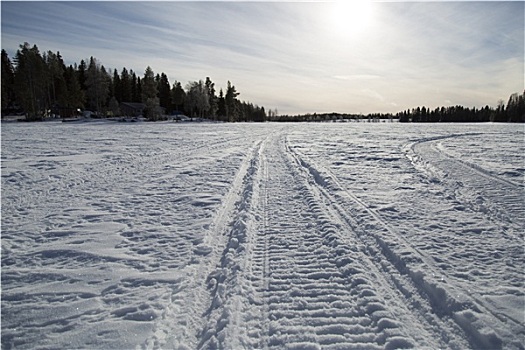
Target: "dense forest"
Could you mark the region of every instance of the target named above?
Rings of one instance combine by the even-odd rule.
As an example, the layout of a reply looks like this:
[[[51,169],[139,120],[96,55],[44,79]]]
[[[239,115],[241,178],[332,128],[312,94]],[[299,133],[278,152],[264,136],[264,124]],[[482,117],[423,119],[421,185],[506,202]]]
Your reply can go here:
[[[166,73],[155,74],[149,65],[142,76],[124,67],[120,71],[107,69],[96,58],[92,57],[77,64],[66,66],[59,52],[48,51],[41,54],[37,46],[24,43],[11,61],[5,49],[1,53],[1,101],[2,117],[11,114],[25,115],[27,121],[42,120],[47,117],[58,116],[63,118],[74,117],[87,110],[92,111],[92,116],[101,118],[119,116],[130,116],[141,115],[151,121],[163,120],[168,115],[179,114],[228,122],[247,121],[261,122],[265,121],[288,122],[346,120],[365,120],[372,121],[397,119],[402,122],[525,122],[525,91],[521,95],[517,93],[511,94],[506,105],[503,100],[498,101],[497,107],[470,108],[461,106],[440,107],[433,109],[423,106],[395,113],[361,115],[334,113],[295,115],[279,115],[277,110],[266,110],[262,107],[238,99],[239,93],[229,80],[225,92],[221,88],[217,94],[214,82],[208,77],[203,80],[188,82],[184,87],[178,80],[170,84]]]
[[[29,121],[41,120],[49,116],[73,117],[85,110],[93,111],[92,116],[101,118],[133,114],[139,114],[152,121],[162,120],[169,114],[183,114],[193,117],[204,117],[216,120],[233,122],[238,121],[266,121],[266,112],[264,108],[238,99],[239,93],[231,82],[227,82],[226,92],[220,89],[217,96],[214,82],[208,77],[204,80],[189,82],[184,87],[177,81],[170,83],[165,73],[155,74],[149,65],[142,76],[124,67],[120,72],[116,69],[109,71],[96,58],[92,57],[77,64],[66,66],[59,52],[48,51],[41,54],[37,46],[24,43],[16,53],[12,61],[4,49],[1,53],[1,87],[2,95],[1,100],[2,116],[9,114],[24,114]]]

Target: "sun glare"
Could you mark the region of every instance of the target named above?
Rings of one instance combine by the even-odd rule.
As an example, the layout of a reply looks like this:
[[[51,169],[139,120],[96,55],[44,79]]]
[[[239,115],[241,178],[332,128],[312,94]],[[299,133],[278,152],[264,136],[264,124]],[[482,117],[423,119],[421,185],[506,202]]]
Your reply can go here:
[[[333,6],[331,19],[334,30],[341,35],[350,36],[360,35],[370,24],[372,20],[373,10],[371,1],[363,0],[345,0],[334,2]]]

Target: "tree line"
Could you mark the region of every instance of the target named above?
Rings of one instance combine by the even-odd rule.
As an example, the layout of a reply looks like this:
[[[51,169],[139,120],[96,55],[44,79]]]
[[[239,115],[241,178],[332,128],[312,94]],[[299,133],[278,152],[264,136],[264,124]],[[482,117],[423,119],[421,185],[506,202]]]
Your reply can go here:
[[[294,115],[279,115],[277,110],[266,110],[262,107],[238,99],[239,92],[229,80],[224,93],[222,87],[217,94],[214,82],[208,77],[203,80],[188,82],[184,87],[178,80],[170,84],[166,73],[155,74],[149,65],[142,76],[124,67],[121,71],[106,69],[97,58],[92,57],[77,64],[66,66],[59,52],[48,51],[41,54],[37,46],[24,43],[17,51],[12,61],[4,49],[1,53],[1,101],[2,117],[9,114],[25,114],[27,120],[40,120],[51,115],[66,117],[74,116],[81,110],[91,110],[97,117],[119,116],[126,113],[120,109],[123,103],[140,103],[142,115],[148,119],[154,121],[165,119],[167,115],[174,113],[229,122],[246,121],[261,122],[265,121],[286,122],[342,120],[363,120],[397,119],[402,122],[525,122],[525,90],[522,95],[513,92],[505,105],[503,100],[498,101],[497,107],[470,108],[461,106],[440,107],[433,109],[424,106],[405,110],[397,113],[377,113],[364,115],[333,113]]]
[[[364,120],[370,122],[382,120],[395,120],[406,123],[411,122],[415,123],[458,122],[502,122],[525,123],[525,91],[520,95],[516,93],[511,94],[506,104],[503,100],[499,100],[496,109],[487,105],[482,108],[470,108],[458,105],[445,107],[444,106],[433,109],[423,106],[405,110],[397,113],[381,113],[359,114],[338,113],[334,112],[330,113],[312,113],[297,115],[268,115],[267,120],[278,122],[314,122],[337,121],[360,121]]]
[[[439,122],[502,122],[525,123],[525,91],[520,95],[516,93],[511,94],[506,105],[503,100],[499,100],[496,108],[489,107],[488,105],[482,108],[470,108],[458,105],[457,106],[441,107],[431,109],[424,106],[403,111],[396,114],[396,118],[401,122],[416,122],[423,123],[428,122],[432,123]]]
[[[204,80],[188,82],[184,87],[181,82],[175,81],[171,85],[165,72],[156,75],[149,65],[142,76],[124,67],[121,71],[106,69],[100,61],[93,57],[88,60],[83,60],[78,64],[66,66],[60,52],[49,51],[41,53],[37,46],[24,43],[16,52],[15,57],[11,60],[5,50],[1,50],[1,102],[2,116],[14,113],[24,113],[28,121],[40,120],[51,115],[66,117],[75,116],[80,110],[90,110],[97,117],[120,116],[122,103],[140,104],[145,118],[152,121],[165,119],[167,115],[174,113],[229,122],[246,121],[264,122],[267,117],[265,108],[238,99],[239,93],[233,84],[228,80],[225,92],[221,88],[217,94],[214,82],[208,77]]]

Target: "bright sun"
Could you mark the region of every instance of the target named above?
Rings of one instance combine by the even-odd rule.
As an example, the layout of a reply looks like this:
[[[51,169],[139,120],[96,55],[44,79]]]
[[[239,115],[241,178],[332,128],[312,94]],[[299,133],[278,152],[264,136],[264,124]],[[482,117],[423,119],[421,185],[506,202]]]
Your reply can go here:
[[[338,1],[333,4],[332,16],[331,16],[334,28],[338,33],[347,36],[352,36],[360,34],[370,25],[372,19],[373,11],[371,1],[361,0],[341,0],[343,1]]]

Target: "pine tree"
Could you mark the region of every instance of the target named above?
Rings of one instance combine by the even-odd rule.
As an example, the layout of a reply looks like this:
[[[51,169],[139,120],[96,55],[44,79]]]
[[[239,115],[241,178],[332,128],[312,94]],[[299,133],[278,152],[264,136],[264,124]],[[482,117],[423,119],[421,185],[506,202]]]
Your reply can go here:
[[[145,113],[145,117],[152,121],[156,121],[160,119],[161,115],[159,100],[157,96],[157,84],[153,70],[148,66],[145,71],[144,76],[142,80],[142,102],[146,104]]]
[[[67,87],[66,82],[64,76],[65,70],[65,66],[59,52],[55,55],[52,51],[48,51],[45,59],[47,68],[46,71],[48,84],[47,88],[49,105],[54,106],[59,105],[64,106],[67,102]]]
[[[141,78],[137,78],[136,74],[132,70],[130,71],[131,77],[131,90],[132,96],[131,102],[142,102],[141,90],[138,85]],[[130,102],[128,101],[123,101],[126,102]]]
[[[2,49],[1,54],[1,107],[2,111],[6,109],[11,106],[14,102],[15,98],[14,93],[14,69],[10,59],[6,51]],[[1,114],[4,116],[4,113]]]
[[[518,99],[518,105],[517,109],[518,117],[519,117],[517,121],[523,123],[525,122],[525,91],[520,95]]]
[[[224,94],[222,88],[221,88],[219,92],[219,96],[217,100],[218,109],[217,112],[218,115],[221,120],[224,119],[221,117],[226,117],[226,111]]]
[[[176,111],[180,111],[180,109],[183,105],[185,100],[185,92],[183,88],[182,87],[180,82],[175,81],[172,88],[171,93],[172,103]]]
[[[89,106],[99,113],[102,113],[107,101],[109,93],[109,77],[103,65],[102,67],[99,62],[95,58],[91,57],[90,59],[90,63],[86,72],[86,84],[87,88],[86,93]]]
[[[207,112],[209,118],[215,120],[217,119],[218,103],[218,99],[215,93],[215,85],[208,76],[207,78],[206,76],[205,87],[207,92],[209,103],[209,108]]]
[[[142,102],[146,102],[147,99],[157,97],[157,85],[155,81],[155,76],[153,70],[148,66],[145,71],[144,76],[142,80]]]
[[[225,97],[225,108],[227,120],[230,122],[234,122],[238,121],[239,115],[239,108],[237,98],[239,94],[231,83],[232,82],[228,81],[227,86],[227,91]]]
[[[45,63],[41,55],[37,46],[30,47],[29,43],[24,43],[17,52],[15,60],[16,66],[14,77],[14,85],[17,98],[21,105],[27,113],[26,118],[29,120],[37,120],[43,118],[43,111],[47,109],[47,83],[45,75]]]
[[[120,85],[121,100],[118,101],[120,102],[129,102],[133,101],[132,77],[130,75],[125,67],[124,67],[121,72],[120,79]],[[135,82],[136,80],[136,75],[135,77]]]
[[[79,81],[78,83],[77,75],[73,67],[74,66],[68,66],[70,67],[66,70],[65,77],[67,88],[68,93],[67,100],[65,107],[79,109],[84,108],[84,104],[85,100],[84,92],[81,88]]]
[[[81,60],[81,61],[77,69],[78,79],[78,81],[82,90],[85,91],[87,90],[86,81],[86,76],[87,66],[85,60]]]
[[[38,119],[45,115],[50,109],[65,112],[62,108],[67,109],[67,115],[77,109],[86,107],[102,115],[109,106],[112,113],[117,114],[119,102],[142,102],[146,104],[146,116],[152,120],[158,120],[162,114],[161,106],[169,111],[175,108],[180,110],[185,103],[190,114],[217,119],[217,114],[229,121],[250,120],[263,121],[266,117],[265,109],[247,102],[242,102],[237,99],[238,93],[229,80],[225,95],[222,90],[216,97],[215,85],[209,77],[189,84],[186,93],[180,83],[176,81],[171,88],[166,73],[154,75],[151,67],[147,67],[143,78],[139,77],[131,70],[129,72],[124,68],[119,76],[117,69],[107,70],[93,56],[88,60],[81,60],[80,64],[66,66],[59,52],[46,51],[42,56],[35,44],[32,48],[28,43],[24,43],[17,52],[12,65],[5,50],[2,50],[2,109],[12,108],[18,105],[27,113],[28,119]]]
[[[518,93],[514,93],[510,95],[507,105],[506,109],[507,119],[506,121],[511,122],[515,122],[519,121],[520,117],[519,112],[519,97]]]
[[[121,81],[120,76],[118,73],[117,69],[114,69],[113,74],[113,95],[112,95],[117,101],[122,102],[122,85]]]
[[[160,76],[158,83],[158,94],[160,106],[164,108],[166,111],[170,112],[172,108],[171,105],[171,90],[168,78],[166,74],[162,73]]]
[[[142,102],[142,79],[139,77],[137,77],[137,87],[136,94],[137,92],[136,102]]]

